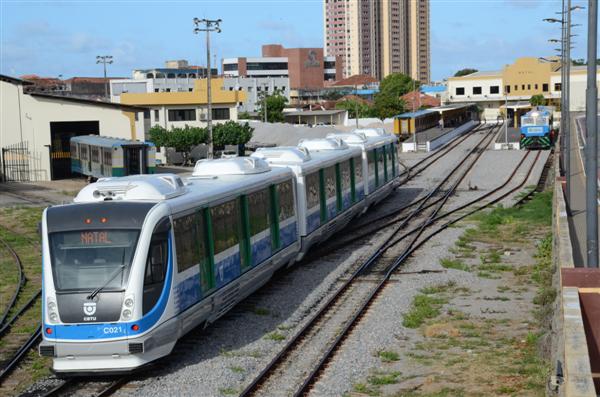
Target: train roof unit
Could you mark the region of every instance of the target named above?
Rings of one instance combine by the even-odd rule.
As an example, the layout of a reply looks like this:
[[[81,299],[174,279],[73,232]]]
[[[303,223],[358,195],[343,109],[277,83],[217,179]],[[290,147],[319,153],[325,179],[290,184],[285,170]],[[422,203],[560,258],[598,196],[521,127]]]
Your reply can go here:
[[[298,147],[286,147],[260,148],[251,156],[262,159],[274,167],[289,167],[297,174],[304,174],[312,172],[314,170],[330,166],[361,154],[359,148],[349,146],[340,139],[322,138],[324,139],[317,139],[301,140]]]
[[[76,143],[85,144],[89,145],[102,147],[131,146],[141,145],[156,146],[151,142],[147,141],[131,140],[95,135],[83,135],[81,136],[76,136],[71,138],[70,141]]]
[[[357,129],[351,132],[337,132],[328,134],[326,138],[336,139],[340,139],[350,146],[359,147],[368,150],[388,144],[397,142],[398,138],[394,135],[388,133],[381,128],[373,129]]]
[[[242,192],[257,190],[267,185],[289,179],[293,176],[291,171],[287,168],[272,168],[264,161],[258,158],[246,157],[212,160],[201,160],[197,162],[191,177],[184,179],[177,175],[171,174],[140,175],[112,178],[102,178],[82,189],[73,202],[84,203],[110,201],[123,201],[168,202],[174,211],[184,208],[190,207],[224,197],[234,196]]]

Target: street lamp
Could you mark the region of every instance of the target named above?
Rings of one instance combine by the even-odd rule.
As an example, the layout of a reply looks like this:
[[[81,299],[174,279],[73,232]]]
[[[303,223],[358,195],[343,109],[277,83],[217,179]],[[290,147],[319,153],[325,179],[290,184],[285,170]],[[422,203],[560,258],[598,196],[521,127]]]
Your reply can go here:
[[[102,56],[97,56],[96,59],[96,63],[98,64],[102,63],[103,65],[104,76],[105,88],[105,95],[106,99],[109,99],[108,92],[107,68],[106,65],[108,64],[112,64],[113,62],[113,57],[109,55],[106,55]]]
[[[196,35],[201,32],[206,32],[206,46],[207,68],[207,125],[209,137],[207,158],[212,159],[213,157],[213,142],[212,119],[212,109],[211,86],[211,74],[210,51],[210,32],[213,31],[217,33],[221,33],[220,24],[223,21],[220,19],[214,20],[193,18],[193,22],[195,26],[193,31]]]

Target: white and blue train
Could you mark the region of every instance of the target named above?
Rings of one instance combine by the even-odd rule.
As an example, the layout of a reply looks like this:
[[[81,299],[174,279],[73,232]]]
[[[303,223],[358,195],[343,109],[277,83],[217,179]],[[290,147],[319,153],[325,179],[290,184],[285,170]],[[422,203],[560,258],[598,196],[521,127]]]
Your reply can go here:
[[[178,339],[195,327],[210,324],[269,280],[275,272],[300,260],[310,246],[322,241],[391,192],[399,174],[395,137],[378,131],[335,134],[326,139],[302,141],[298,147],[278,147],[259,150],[253,156],[197,162],[191,177],[185,180],[173,174],[142,175],[101,179],[81,190],[72,204],[49,207],[44,211],[42,223],[43,339],[39,349],[41,355],[53,358],[53,371],[60,373],[101,373],[130,371],[170,353]]]

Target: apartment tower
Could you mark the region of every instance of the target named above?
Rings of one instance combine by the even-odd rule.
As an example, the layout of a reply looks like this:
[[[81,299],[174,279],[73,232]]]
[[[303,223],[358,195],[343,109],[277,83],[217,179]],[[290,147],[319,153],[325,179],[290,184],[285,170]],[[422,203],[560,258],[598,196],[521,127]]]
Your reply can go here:
[[[330,56],[341,56],[343,77],[359,74],[367,74],[379,79],[396,72],[404,73],[424,83],[430,81],[429,0],[324,0],[324,43],[326,54]]]

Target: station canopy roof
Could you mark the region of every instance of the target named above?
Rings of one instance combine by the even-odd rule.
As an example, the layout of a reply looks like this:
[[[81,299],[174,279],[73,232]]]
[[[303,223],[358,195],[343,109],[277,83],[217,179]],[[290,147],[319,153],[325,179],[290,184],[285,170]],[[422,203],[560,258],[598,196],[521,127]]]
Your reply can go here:
[[[436,112],[436,110],[430,109],[421,109],[423,110],[418,110],[414,112],[409,112],[394,116],[394,118],[399,118],[403,119],[414,118],[423,116],[427,114],[434,113]]]

